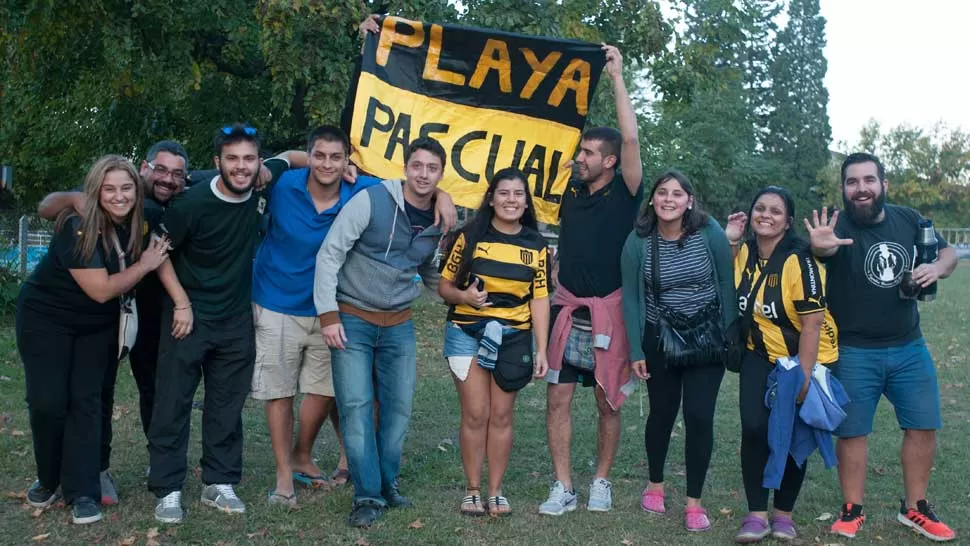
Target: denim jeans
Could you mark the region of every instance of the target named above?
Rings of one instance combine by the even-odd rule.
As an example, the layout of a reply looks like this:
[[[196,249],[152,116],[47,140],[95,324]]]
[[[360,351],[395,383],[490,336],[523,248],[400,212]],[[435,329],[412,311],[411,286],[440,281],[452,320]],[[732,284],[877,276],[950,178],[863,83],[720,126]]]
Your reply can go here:
[[[416,380],[416,339],[412,320],[394,326],[384,327],[372,324],[351,314],[339,313],[347,339],[344,350],[331,349],[334,390],[340,418],[340,425],[354,489],[354,504],[369,500],[383,506],[387,504],[381,493],[396,486],[405,436],[409,423]],[[375,434],[373,408],[375,400],[379,400],[379,427]]]

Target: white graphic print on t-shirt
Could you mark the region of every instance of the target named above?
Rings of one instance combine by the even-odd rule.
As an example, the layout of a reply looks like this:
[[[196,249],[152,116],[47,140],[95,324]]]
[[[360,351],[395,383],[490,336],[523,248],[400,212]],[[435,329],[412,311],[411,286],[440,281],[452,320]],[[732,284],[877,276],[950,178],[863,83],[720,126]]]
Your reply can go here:
[[[882,288],[891,288],[898,285],[904,272],[910,268],[911,257],[903,246],[895,242],[887,241],[882,241],[871,246],[867,252],[864,265],[866,277],[872,285]]]

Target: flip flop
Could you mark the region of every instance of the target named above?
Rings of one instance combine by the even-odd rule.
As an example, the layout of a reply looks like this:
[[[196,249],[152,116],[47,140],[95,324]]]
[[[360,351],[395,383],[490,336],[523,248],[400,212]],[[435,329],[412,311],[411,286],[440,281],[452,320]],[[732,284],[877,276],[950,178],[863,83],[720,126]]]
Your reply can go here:
[[[275,489],[270,489],[267,498],[267,502],[272,505],[284,506],[292,509],[296,507],[296,496],[295,492],[288,496],[277,493]]]
[[[304,487],[313,488],[329,487],[329,481],[322,475],[312,475],[302,472],[293,472],[292,476],[294,484],[298,484]]]
[[[337,486],[344,485],[349,483],[351,477],[348,469],[336,468],[331,475],[330,480],[330,484]]]

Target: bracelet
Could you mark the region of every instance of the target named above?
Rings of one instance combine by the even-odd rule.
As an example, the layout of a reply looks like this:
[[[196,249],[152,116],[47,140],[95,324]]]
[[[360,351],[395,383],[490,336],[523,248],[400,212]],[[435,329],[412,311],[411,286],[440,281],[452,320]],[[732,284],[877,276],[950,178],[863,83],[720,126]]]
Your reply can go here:
[[[179,307],[174,307],[174,309],[175,311],[186,310],[190,308],[191,308],[191,303],[187,303],[185,306]]]

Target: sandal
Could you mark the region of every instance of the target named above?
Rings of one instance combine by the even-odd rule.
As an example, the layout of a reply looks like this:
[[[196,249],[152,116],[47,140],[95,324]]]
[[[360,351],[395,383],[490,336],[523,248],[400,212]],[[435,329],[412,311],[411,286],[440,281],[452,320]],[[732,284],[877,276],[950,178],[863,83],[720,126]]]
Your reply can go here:
[[[321,475],[313,475],[295,470],[292,474],[292,478],[295,485],[300,485],[307,488],[326,488],[330,486],[329,481]]]
[[[336,468],[332,473],[330,477],[330,484],[334,486],[340,486],[349,483],[351,477],[348,469]]]
[[[486,510],[481,497],[479,488],[469,488],[465,491],[468,493],[462,500],[460,507],[460,514],[468,516],[482,516],[486,514]],[[475,494],[473,492],[476,492],[480,494]]]
[[[284,506],[292,509],[296,507],[296,494],[295,492],[289,495],[289,496],[277,493],[275,489],[270,489],[267,498],[267,502],[271,505],[275,505]]]
[[[501,495],[488,497],[488,508],[490,516],[495,517],[503,517],[511,514],[512,510],[507,498]]]

